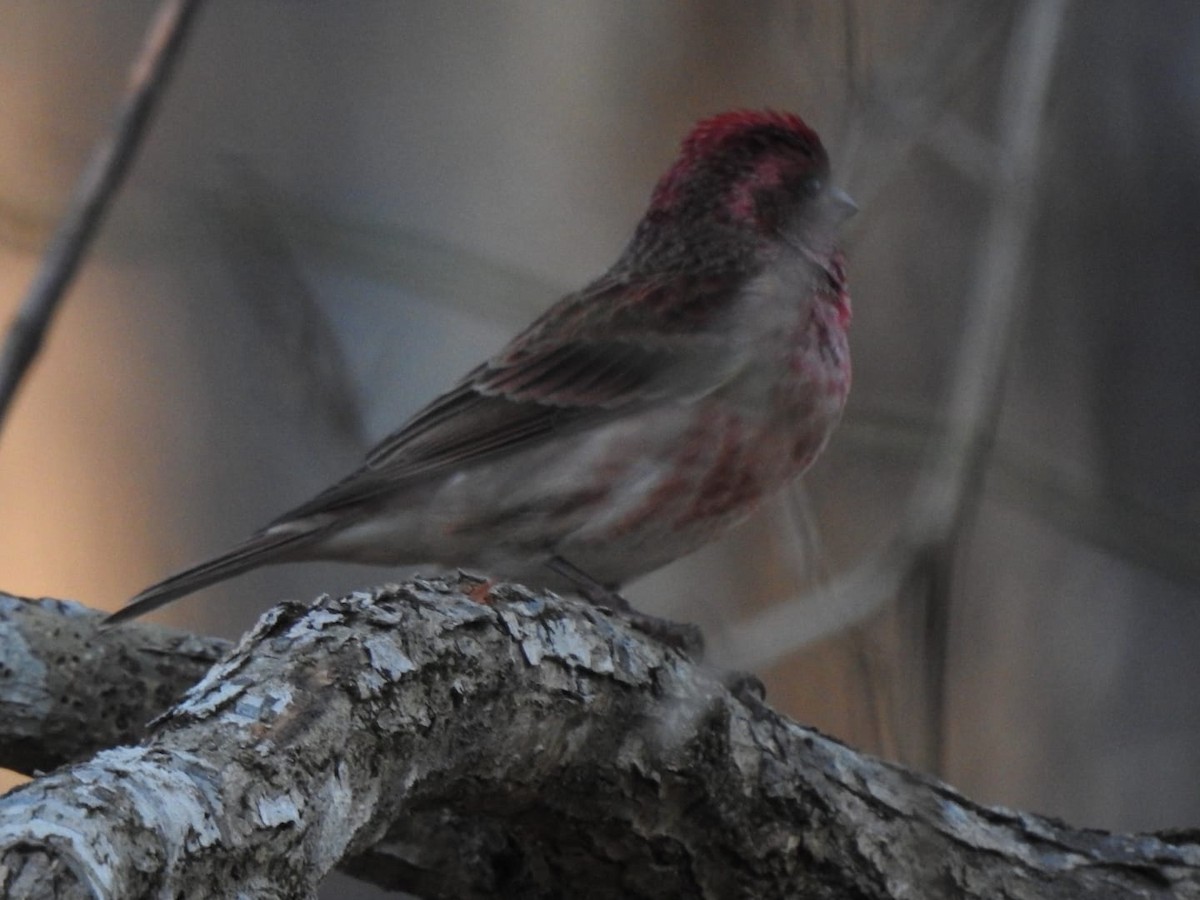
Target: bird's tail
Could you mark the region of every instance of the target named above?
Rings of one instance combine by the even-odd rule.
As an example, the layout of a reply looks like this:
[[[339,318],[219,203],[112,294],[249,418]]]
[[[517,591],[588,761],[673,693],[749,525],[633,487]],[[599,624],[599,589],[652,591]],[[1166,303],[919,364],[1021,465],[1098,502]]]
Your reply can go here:
[[[122,608],[105,619],[103,627],[110,627],[136,618],[197,590],[266,564],[284,561],[292,551],[324,534],[324,529],[293,530],[273,528],[254,536],[223,554],[177,573],[137,594]]]

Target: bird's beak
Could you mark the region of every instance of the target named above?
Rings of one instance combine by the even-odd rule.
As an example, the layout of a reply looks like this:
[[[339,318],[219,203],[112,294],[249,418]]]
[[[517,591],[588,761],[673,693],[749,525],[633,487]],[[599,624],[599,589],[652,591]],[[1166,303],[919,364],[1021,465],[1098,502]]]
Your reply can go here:
[[[836,186],[830,186],[826,192],[826,200],[836,223],[840,224],[855,214],[859,208],[853,199],[842,189]]]

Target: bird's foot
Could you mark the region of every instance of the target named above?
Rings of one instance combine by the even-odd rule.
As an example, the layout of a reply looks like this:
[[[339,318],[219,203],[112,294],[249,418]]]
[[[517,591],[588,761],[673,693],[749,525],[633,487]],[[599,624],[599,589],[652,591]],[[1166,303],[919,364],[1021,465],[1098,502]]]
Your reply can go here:
[[[634,609],[628,601],[612,587],[603,584],[563,558],[555,556],[547,564],[548,568],[571,581],[584,599],[596,606],[609,609],[621,615],[637,630],[656,640],[675,648],[685,655],[697,661],[703,658],[705,647],[703,633],[699,627],[691,624],[677,622],[646,614]]]

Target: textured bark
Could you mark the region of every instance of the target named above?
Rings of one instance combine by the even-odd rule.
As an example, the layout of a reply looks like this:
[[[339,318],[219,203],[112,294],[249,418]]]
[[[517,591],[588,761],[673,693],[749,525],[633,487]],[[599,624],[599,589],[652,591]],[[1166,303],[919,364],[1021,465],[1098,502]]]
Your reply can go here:
[[[148,721],[164,712],[230,648],[228,641],[146,626],[100,633],[97,628],[104,615],[75,603],[51,599],[29,600],[0,593],[0,766],[30,775],[91,755],[105,748],[142,739]]]
[[[306,897],[332,866],[427,897],[744,897],[933,898],[1200,897],[1200,834],[1114,836],[971,803],[940,784],[870,758],[775,714],[748,692],[732,695],[722,679],[590,606],[501,586],[483,603],[442,581],[418,583],[305,607],[279,606],[150,730],[142,745],[111,750],[32,782],[0,800],[0,887],[24,896]]]

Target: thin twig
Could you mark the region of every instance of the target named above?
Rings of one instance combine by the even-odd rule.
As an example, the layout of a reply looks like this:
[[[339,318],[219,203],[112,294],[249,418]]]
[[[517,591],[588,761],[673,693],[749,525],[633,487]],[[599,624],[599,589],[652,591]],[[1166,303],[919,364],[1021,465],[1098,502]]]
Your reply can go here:
[[[57,308],[134,157],[151,116],[184,43],[188,28],[203,0],[163,0],[132,68],[122,101],[109,133],[98,143],[76,186],[70,204],[44,255],[40,269],[32,282],[9,330],[0,359],[0,426],[3,422],[24,375],[38,354]]]

